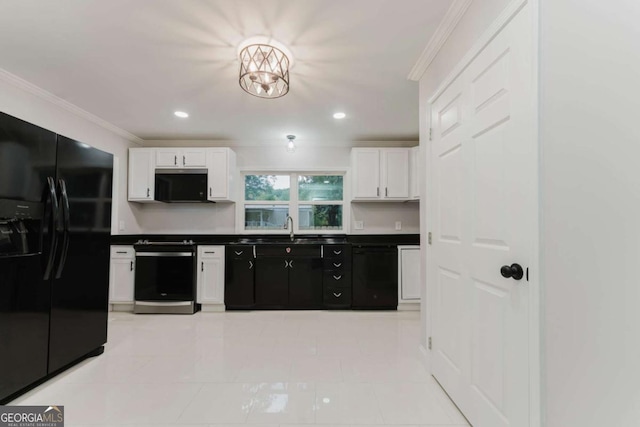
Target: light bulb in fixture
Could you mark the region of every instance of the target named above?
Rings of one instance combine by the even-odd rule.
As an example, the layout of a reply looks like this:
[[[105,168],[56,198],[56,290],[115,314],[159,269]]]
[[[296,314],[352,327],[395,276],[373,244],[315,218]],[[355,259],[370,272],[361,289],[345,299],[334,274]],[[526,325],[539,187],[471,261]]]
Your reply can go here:
[[[188,118],[189,116],[189,114],[185,112],[181,111],[176,111],[175,110],[174,115],[180,118]]]
[[[288,142],[287,147],[287,151],[291,153],[295,151],[296,147],[294,141],[296,137],[295,135],[287,135]]]
[[[344,119],[346,116],[347,115],[343,112],[336,112],[333,116],[334,119]]]

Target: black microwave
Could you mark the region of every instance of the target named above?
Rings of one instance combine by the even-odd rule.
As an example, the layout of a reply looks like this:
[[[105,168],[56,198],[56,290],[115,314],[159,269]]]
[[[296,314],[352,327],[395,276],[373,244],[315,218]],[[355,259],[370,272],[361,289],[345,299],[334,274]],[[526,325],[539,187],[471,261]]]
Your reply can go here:
[[[170,203],[194,203],[208,202],[207,197],[208,180],[207,179],[207,171],[203,169],[175,169],[156,169],[155,176],[155,200]]]

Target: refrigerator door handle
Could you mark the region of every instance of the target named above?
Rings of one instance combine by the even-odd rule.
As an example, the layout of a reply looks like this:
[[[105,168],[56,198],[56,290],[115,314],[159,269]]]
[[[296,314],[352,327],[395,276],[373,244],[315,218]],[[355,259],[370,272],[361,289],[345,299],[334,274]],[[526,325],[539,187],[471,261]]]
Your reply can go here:
[[[50,199],[51,205],[51,225],[49,232],[51,236],[50,241],[48,259],[45,269],[43,280],[49,280],[52,272],[56,254],[58,240],[57,237],[57,232],[56,228],[58,223],[59,206],[56,191],[55,180],[51,177],[47,177],[47,182],[48,188],[46,192],[46,198]],[[44,221],[43,223],[43,229],[44,227]]]
[[[70,209],[69,202],[65,180],[60,178],[59,182],[61,190],[62,205],[63,217],[63,243],[62,252],[55,277],[56,279],[60,279],[65,266],[68,252],[70,235],[69,237],[70,215]]]

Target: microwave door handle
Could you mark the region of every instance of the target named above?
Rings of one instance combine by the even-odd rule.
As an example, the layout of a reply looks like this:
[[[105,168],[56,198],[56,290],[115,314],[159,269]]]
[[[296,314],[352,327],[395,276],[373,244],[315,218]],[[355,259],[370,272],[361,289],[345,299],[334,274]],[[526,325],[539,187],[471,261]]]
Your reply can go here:
[[[50,225],[49,229],[50,239],[48,259],[45,269],[43,280],[49,280],[53,269],[53,265],[55,260],[58,240],[57,237],[57,230],[56,230],[58,222],[59,208],[58,200],[56,192],[55,182],[52,177],[47,177],[47,186],[45,200],[48,198],[51,204]],[[42,228],[44,229],[44,222],[46,218],[43,222]]]
[[[59,180],[61,191],[63,218],[63,247],[55,278],[57,279],[61,278],[67,258],[69,246],[70,234],[69,230],[70,224],[70,207],[65,180],[61,179]]]

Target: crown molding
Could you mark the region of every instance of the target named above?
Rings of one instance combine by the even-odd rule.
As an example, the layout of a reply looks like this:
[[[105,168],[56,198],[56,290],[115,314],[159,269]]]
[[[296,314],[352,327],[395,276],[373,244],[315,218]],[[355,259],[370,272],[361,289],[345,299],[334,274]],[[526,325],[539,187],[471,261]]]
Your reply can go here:
[[[142,145],[144,140],[122,129],[91,113],[41,88],[1,68],[0,69],[0,80],[8,83],[43,100],[51,103],[81,118],[89,121],[119,136],[137,144]]]
[[[440,50],[443,46],[471,4],[473,0],[455,0],[448,10],[422,53],[408,75],[408,80],[419,81],[431,64]]]

